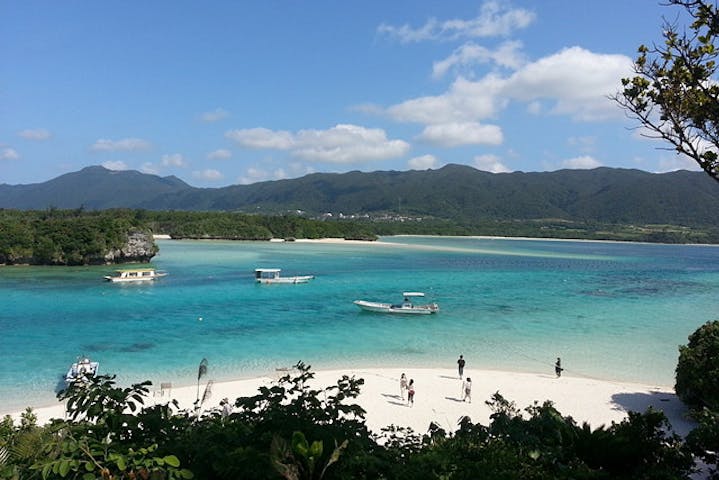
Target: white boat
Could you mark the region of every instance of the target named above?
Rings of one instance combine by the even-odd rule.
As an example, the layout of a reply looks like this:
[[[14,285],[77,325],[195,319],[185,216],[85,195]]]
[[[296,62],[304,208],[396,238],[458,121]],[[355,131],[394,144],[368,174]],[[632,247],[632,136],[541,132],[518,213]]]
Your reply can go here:
[[[105,279],[113,283],[124,282],[137,282],[152,281],[167,275],[167,273],[150,268],[142,268],[138,269],[126,269],[116,270],[113,275],[108,275],[104,276]]]
[[[420,305],[413,304],[413,299],[418,298],[422,298],[426,294],[419,292],[403,292],[404,300],[401,304],[393,304],[360,300],[352,302],[360,308],[367,311],[383,313],[402,314],[432,314],[439,312],[439,305],[435,303]]]
[[[311,275],[281,277],[281,269],[273,268],[259,268],[255,270],[255,279],[257,283],[266,284],[280,283],[281,284],[291,284],[306,283],[315,278]]]
[[[98,372],[99,366],[99,362],[95,361],[91,361],[88,357],[79,357],[77,361],[71,365],[66,375],[65,380],[68,385],[78,381],[85,381],[89,378],[95,376]]]

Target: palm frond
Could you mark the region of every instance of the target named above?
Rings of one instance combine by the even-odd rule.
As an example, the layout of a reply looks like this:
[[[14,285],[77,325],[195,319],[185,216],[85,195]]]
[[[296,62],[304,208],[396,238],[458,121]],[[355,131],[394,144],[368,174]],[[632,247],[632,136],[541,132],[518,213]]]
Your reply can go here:
[[[203,358],[200,363],[199,366],[198,371],[198,375],[197,380],[199,381],[203,376],[207,374],[208,366],[208,362],[206,358]]]

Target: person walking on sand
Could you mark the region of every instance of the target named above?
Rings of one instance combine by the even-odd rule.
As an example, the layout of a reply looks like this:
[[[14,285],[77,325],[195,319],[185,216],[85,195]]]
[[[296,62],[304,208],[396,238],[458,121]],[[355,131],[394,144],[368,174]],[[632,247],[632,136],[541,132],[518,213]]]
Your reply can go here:
[[[405,400],[405,391],[408,387],[407,380],[405,373],[402,373],[400,379],[400,388],[401,396],[402,400]]]
[[[407,401],[409,406],[413,406],[414,402],[415,389],[414,386],[414,380],[410,379],[408,384],[407,397]]]
[[[461,380],[463,376],[463,372],[465,365],[465,361],[463,357],[464,356],[460,354],[458,361],[457,360],[459,377]]]
[[[462,391],[462,400],[463,402],[468,400],[470,404],[471,402],[471,393],[472,385],[471,378],[467,377],[466,381],[463,382]]]
[[[561,374],[564,369],[561,366],[561,358],[559,357],[558,356],[555,365],[555,373],[557,378],[561,377]]]

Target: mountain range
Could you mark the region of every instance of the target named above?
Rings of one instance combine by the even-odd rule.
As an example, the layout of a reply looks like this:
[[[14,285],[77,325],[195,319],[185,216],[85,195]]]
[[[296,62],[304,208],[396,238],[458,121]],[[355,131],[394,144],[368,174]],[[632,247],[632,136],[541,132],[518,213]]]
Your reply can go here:
[[[487,220],[533,220],[546,219],[629,224],[665,224],[712,227],[717,225],[716,206],[719,202],[719,185],[702,172],[679,171],[659,174],[632,169],[600,168],[589,170],[562,170],[551,172],[490,173],[467,166],[450,164],[436,170],[317,173],[298,178],[216,188],[199,188],[191,186],[174,176],[163,177],[132,171],[112,171],[100,166],[91,166],[42,183],[23,185],[0,185],[0,208],[28,210],[84,208],[94,210],[117,208],[135,208],[153,210],[235,211],[274,214],[301,210],[311,216],[327,213],[370,216],[393,215],[431,217],[469,223]]]

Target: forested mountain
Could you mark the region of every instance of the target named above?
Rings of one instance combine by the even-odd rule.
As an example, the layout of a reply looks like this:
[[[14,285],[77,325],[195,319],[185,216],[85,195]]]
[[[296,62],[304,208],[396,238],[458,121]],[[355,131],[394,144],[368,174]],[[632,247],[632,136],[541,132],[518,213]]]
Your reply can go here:
[[[43,183],[24,185],[0,185],[0,208],[27,209],[44,209],[48,208],[71,209],[82,207],[95,210],[135,206],[139,202],[149,201],[161,195],[193,188],[174,176],[162,177],[142,173],[135,171],[112,171],[100,166],[91,166],[77,172],[69,173]]]
[[[494,174],[459,165],[448,165],[438,170],[406,171],[351,172],[342,174],[318,173],[295,179],[263,182],[219,188],[194,188],[174,177],[160,177],[132,171],[111,171],[97,166],[61,176],[44,183],[28,185],[0,185],[0,208],[30,209],[69,208],[103,209],[120,207],[156,210],[222,210],[272,214],[301,210],[311,216],[326,213],[369,216],[392,215],[431,217],[469,223],[494,220],[521,220],[554,219],[586,222],[660,224],[699,226],[717,226],[715,207],[719,201],[719,185],[701,172],[682,171],[660,174],[629,169],[599,168],[591,170],[563,170],[552,172],[519,172]]]

